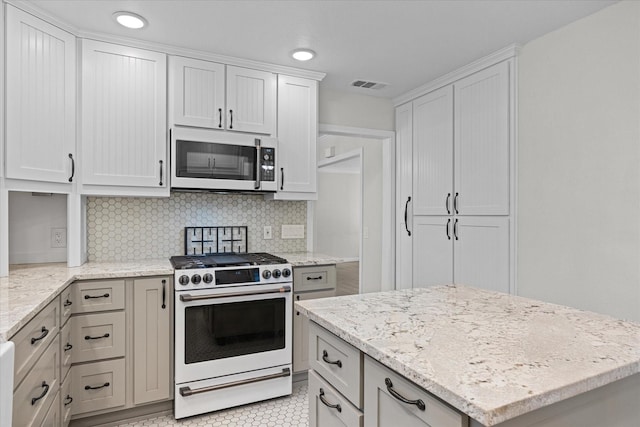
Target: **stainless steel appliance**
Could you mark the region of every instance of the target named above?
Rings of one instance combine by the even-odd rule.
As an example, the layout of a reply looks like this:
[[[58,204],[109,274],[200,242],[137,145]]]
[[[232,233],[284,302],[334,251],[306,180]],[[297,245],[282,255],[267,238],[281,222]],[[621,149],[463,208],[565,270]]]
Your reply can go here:
[[[239,134],[224,133],[201,129],[173,128],[171,132],[171,185],[172,189],[237,191],[248,192],[275,192],[277,188],[275,173],[277,160],[276,151],[277,140],[273,138]]]
[[[175,418],[181,418],[253,402],[291,394],[292,344],[292,267],[286,260],[266,253],[248,254],[223,253],[206,255],[171,257],[175,272]]]

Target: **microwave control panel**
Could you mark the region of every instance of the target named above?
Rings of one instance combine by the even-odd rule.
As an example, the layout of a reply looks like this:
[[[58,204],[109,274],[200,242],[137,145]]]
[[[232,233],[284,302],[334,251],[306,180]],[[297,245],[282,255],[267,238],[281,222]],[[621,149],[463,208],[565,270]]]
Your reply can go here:
[[[260,159],[261,165],[261,174],[260,179],[263,181],[275,181],[275,148],[261,148],[261,154],[262,158]]]

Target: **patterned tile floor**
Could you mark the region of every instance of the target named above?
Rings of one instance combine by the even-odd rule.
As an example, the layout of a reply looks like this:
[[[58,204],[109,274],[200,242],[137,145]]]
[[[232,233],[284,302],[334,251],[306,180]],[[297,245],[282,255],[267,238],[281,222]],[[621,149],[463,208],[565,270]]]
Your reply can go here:
[[[215,427],[219,426],[240,427],[305,427],[309,426],[308,415],[307,381],[293,383],[293,392],[291,396],[266,401],[181,420],[175,420],[172,415],[168,415],[121,425],[117,427],[135,427],[139,426],[150,427],[167,427],[171,426],[190,427]]]

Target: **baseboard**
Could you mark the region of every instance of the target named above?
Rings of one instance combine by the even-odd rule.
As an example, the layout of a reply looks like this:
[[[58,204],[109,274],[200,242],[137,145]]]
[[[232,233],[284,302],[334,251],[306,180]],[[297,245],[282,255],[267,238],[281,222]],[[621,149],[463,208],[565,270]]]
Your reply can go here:
[[[166,401],[123,410],[72,420],[69,427],[112,427],[120,424],[134,422],[171,414],[173,413],[173,400]]]

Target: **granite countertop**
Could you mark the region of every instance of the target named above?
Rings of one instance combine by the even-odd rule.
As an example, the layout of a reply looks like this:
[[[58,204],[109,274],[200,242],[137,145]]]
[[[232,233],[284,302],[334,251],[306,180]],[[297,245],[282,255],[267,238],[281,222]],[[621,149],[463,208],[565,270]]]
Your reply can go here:
[[[294,267],[310,266],[317,265],[327,265],[341,263],[351,261],[344,258],[313,252],[289,252],[285,253],[274,253],[274,255],[284,258]]]
[[[640,372],[640,324],[615,319],[607,316],[511,295],[455,285],[395,291],[296,302],[297,309],[317,323],[486,426],[493,425]]]
[[[78,267],[68,268],[65,263],[19,265],[11,266],[8,277],[0,279],[0,341],[7,340],[59,294],[64,290],[66,286],[76,280],[80,280],[163,275],[173,275],[173,269],[168,259],[161,260],[146,260],[127,262],[90,262]]]

